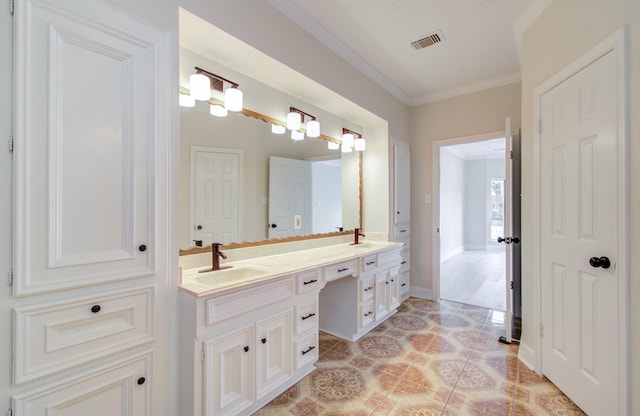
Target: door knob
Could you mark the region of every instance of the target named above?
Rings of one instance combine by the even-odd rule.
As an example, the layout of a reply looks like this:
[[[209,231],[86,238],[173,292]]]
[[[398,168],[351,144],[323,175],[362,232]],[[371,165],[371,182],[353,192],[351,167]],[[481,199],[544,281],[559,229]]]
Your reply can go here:
[[[497,240],[498,243],[501,243],[506,241],[505,238],[501,237],[498,237]]]
[[[203,226],[201,225],[197,225],[196,228],[198,230],[202,230],[203,228]]]
[[[601,257],[590,257],[589,262],[592,267],[596,268],[600,267],[604,269],[608,269],[611,264],[610,260],[607,257],[603,256]]]

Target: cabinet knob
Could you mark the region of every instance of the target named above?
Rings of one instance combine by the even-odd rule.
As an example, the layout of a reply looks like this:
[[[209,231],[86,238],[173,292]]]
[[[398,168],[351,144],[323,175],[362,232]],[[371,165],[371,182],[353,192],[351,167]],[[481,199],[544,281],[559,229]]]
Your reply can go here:
[[[246,346],[243,348],[244,352],[248,352],[249,350],[249,346]]]
[[[100,312],[101,308],[101,306],[99,305],[94,305],[91,307],[91,311],[92,313],[96,313]]]
[[[146,381],[145,377],[140,377],[139,379],[138,377],[137,384],[139,385],[143,385]]]
[[[145,252],[147,249],[147,245],[145,244],[141,244],[140,246],[139,244],[138,250],[141,252]]]
[[[261,340],[262,344],[266,344],[267,340],[266,338],[262,338]],[[247,348],[248,350],[248,347],[244,347]],[[247,351],[246,349],[245,351]]]

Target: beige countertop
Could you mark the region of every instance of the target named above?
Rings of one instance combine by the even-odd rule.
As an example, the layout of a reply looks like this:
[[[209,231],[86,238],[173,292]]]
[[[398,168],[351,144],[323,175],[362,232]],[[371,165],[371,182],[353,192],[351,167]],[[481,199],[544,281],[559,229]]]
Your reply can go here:
[[[357,245],[346,243],[274,255],[253,258],[236,262],[222,263],[221,266],[233,266],[225,269],[200,273],[205,267],[182,270],[180,289],[184,292],[200,297],[232,291],[239,288],[244,288],[254,284],[264,282],[307,270],[326,266],[381,251],[393,247],[401,247],[402,243],[375,241],[368,241]]]

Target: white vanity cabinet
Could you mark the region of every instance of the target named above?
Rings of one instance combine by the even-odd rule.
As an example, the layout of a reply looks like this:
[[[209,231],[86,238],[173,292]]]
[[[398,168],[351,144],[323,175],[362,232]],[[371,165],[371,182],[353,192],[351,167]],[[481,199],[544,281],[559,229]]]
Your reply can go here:
[[[393,240],[399,242],[403,243],[402,258],[402,267],[399,273],[399,295],[401,300],[408,298],[410,293],[410,206],[411,202],[410,181],[410,148],[403,144],[394,144],[394,209]],[[431,203],[428,199],[426,203]]]
[[[401,261],[400,246],[395,246],[385,250],[363,256],[358,259],[358,274],[328,282],[320,293],[320,330],[345,339],[355,341],[365,334],[378,324],[394,314],[399,304],[399,282],[398,275]]]
[[[185,364],[182,370],[183,388],[180,394],[184,397],[181,414],[218,416],[248,414],[258,409],[314,369],[313,363],[317,360],[318,342],[317,311],[319,283],[319,271],[312,271],[282,277],[270,281],[199,297],[186,293],[181,293],[180,299],[182,311],[182,349],[191,365]]]

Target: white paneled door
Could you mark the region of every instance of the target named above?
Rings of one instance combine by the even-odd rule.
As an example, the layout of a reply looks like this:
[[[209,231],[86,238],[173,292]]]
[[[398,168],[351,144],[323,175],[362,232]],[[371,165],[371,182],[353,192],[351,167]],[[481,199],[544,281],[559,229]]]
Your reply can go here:
[[[311,233],[311,167],[310,162],[303,160],[290,159],[272,156],[269,159],[269,221],[268,238],[284,238],[292,236],[305,235]]]
[[[620,260],[619,227],[618,128],[618,75],[616,51],[610,51],[541,96],[541,194],[542,364],[544,374],[590,415],[620,415],[619,392],[621,388],[620,377],[620,273],[616,264]]]

